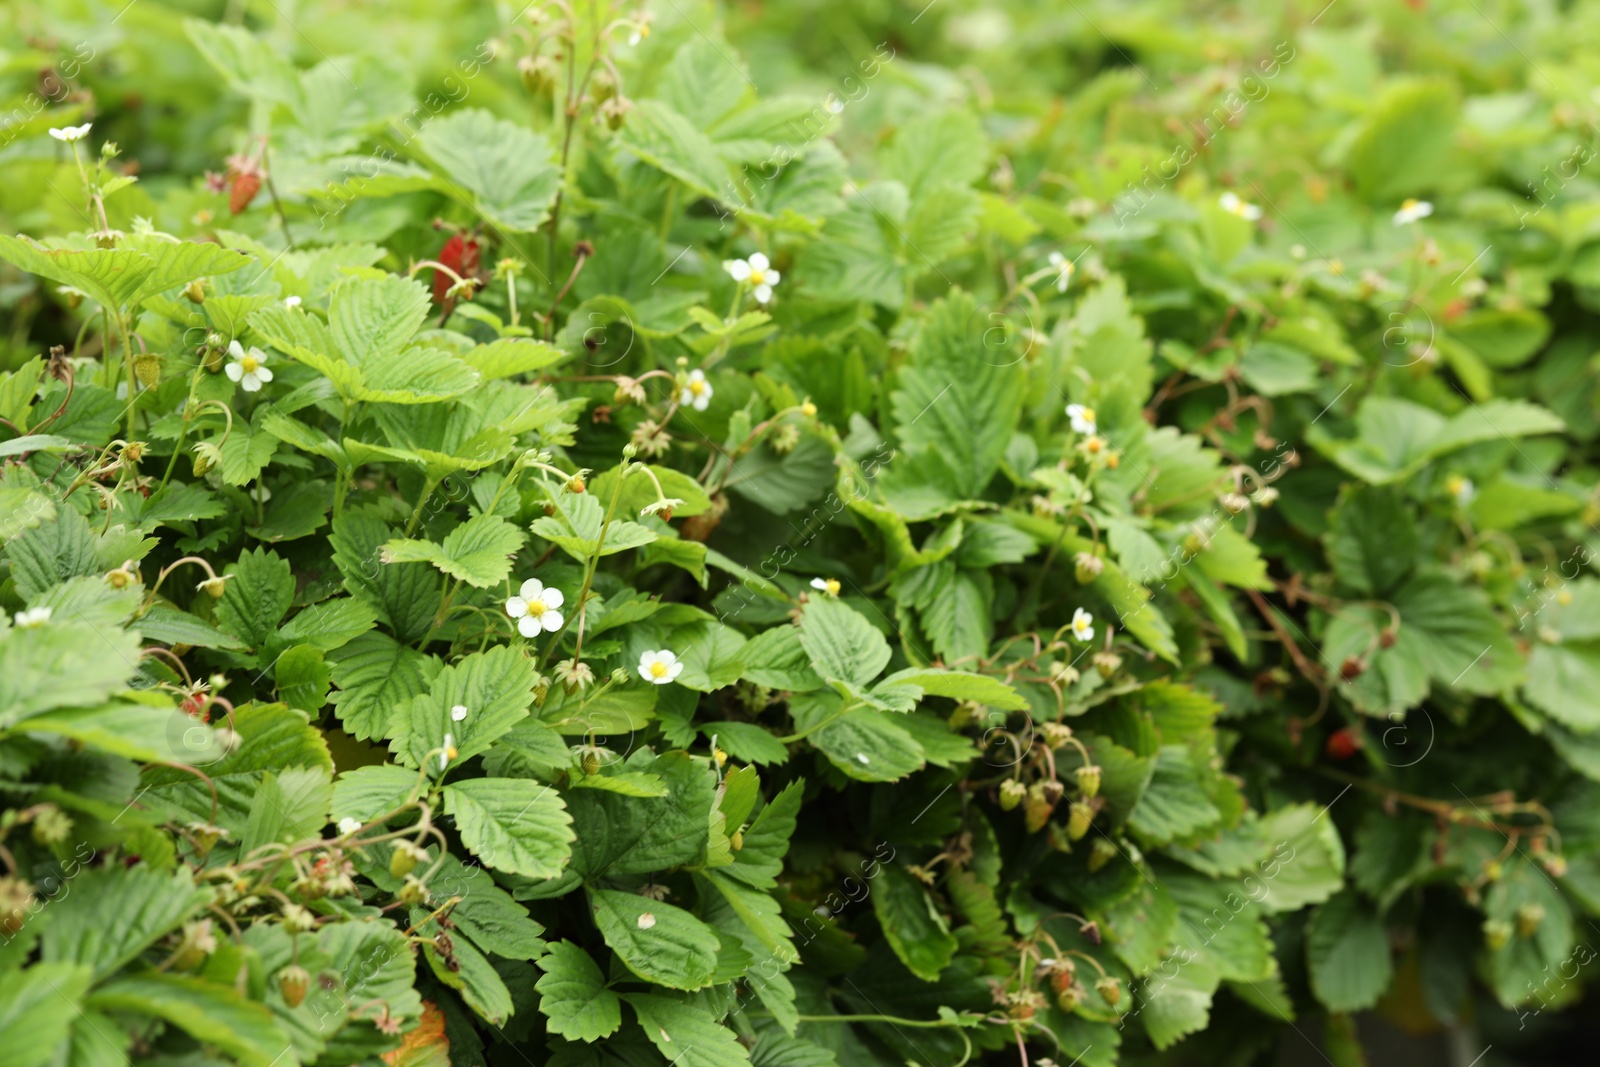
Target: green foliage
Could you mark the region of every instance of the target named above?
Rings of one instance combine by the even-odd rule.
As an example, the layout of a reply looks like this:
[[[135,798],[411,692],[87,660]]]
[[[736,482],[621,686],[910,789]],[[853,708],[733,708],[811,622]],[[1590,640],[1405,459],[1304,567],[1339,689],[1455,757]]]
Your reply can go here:
[[[331,9],[310,22],[245,3],[216,23],[143,3],[116,16],[24,0],[7,56],[0,231],[0,794],[0,1046],[22,1067],[213,1063],[289,1067],[518,1063],[789,1067],[1062,1063],[1265,1063],[1312,1018],[1331,1062],[1364,1062],[1354,1014],[1377,1009],[1414,1031],[1510,1011],[1547,1018],[1584,996],[1585,925],[1600,915],[1600,601],[1593,312],[1600,300],[1587,96],[1570,88],[1592,14],[1534,7],[1494,24],[1355,0],[1320,12],[1053,4],[650,6],[568,4]]]

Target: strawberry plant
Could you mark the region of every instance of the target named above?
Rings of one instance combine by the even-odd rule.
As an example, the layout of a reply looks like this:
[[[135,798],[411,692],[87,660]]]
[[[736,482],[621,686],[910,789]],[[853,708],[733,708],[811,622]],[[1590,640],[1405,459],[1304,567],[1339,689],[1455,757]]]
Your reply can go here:
[[[1197,50],[1145,15],[1098,25],[1050,5],[905,12],[831,3],[766,12],[557,0],[512,9],[292,12],[246,3],[196,14],[148,0],[113,17],[32,4],[6,70],[0,244],[0,770],[0,1035],[17,1065],[746,1065],[1271,1062],[1284,1041],[1354,1065],[1373,1016],[1511,1049],[1586,996],[1589,919],[1600,912],[1600,583],[1594,576],[1593,215],[1584,178],[1595,105],[1506,62],[1470,77],[1491,34],[1349,1],[1322,21],[1244,11]],[[813,16],[849,43],[848,75],[806,43]],[[1560,177],[1528,203],[1519,181],[1553,159]]]

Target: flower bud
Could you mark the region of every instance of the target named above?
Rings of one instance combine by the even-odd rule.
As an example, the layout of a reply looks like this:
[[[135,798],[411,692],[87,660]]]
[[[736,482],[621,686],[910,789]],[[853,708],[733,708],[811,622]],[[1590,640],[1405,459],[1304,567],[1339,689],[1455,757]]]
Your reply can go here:
[[[1097,765],[1088,765],[1077,768],[1075,774],[1078,787],[1084,798],[1089,799],[1095,797],[1098,793],[1100,788],[1102,775],[1102,768]]]
[[[625,97],[619,95],[603,102],[599,109],[600,115],[608,128],[614,131],[620,129],[625,123],[627,115],[632,109],[633,105],[631,101]]]
[[[801,413],[808,418],[815,418],[818,413],[818,408],[811,400],[807,399],[800,406]]]
[[[1511,924],[1502,919],[1490,919],[1481,924],[1486,947],[1491,951],[1497,951],[1503,948],[1508,944],[1513,931]]]
[[[1545,915],[1545,909],[1537,903],[1528,902],[1518,906],[1515,913],[1516,930],[1519,936],[1526,938],[1532,937],[1537,931]]]
[[[214,576],[200,582],[198,587],[214,599],[222,599],[226,589],[227,576]]]
[[[281,915],[284,928],[289,932],[295,934],[304,933],[313,929],[315,925],[315,917],[309,910],[298,904],[288,903],[283,906]]]
[[[999,803],[1002,810],[1009,811],[1015,809],[1022,801],[1027,794],[1027,788],[1019,781],[1015,779],[1007,779],[999,786]]]
[[[204,285],[203,279],[195,279],[188,284],[184,291],[184,296],[191,302],[197,304],[203,303],[205,298]]]
[[[1078,552],[1074,559],[1076,580],[1081,585],[1087,585],[1091,583],[1103,572],[1104,564],[1102,559],[1090,552]]]
[[[1073,736],[1073,732],[1070,726],[1056,721],[1042,723],[1038,730],[1044,742],[1052,751],[1065,746]]]
[[[744,839],[744,835],[742,830],[733,832],[730,838],[730,848],[734,851],[738,851],[742,850]]]

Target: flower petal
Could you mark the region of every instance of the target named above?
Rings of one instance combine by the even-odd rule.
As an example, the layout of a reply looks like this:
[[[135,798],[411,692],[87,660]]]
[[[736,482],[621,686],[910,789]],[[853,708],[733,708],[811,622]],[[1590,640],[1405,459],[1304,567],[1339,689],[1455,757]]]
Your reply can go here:
[[[751,273],[751,264],[743,260],[732,260],[726,266],[727,272],[737,281],[744,281],[748,279]]]
[[[548,609],[558,609],[562,607],[564,603],[564,594],[558,589],[550,588],[542,591],[542,599]]]
[[[685,665],[681,662],[674,662],[669,668],[666,677],[667,681],[675,680],[682,672]]]
[[[541,626],[539,620],[529,615],[524,615],[518,621],[518,630],[524,637],[531,638],[536,637],[541,631]]]
[[[230,362],[224,365],[224,371],[228,378],[236,383],[240,381],[244,373],[242,366],[236,362]]]
[[[549,632],[554,632],[560,630],[564,622],[564,617],[560,611],[549,610],[545,612],[540,618],[540,622],[544,629]]]
[[[670,666],[678,662],[675,653],[669,650],[662,650],[654,654],[656,658]]]
[[[763,284],[756,287],[753,291],[754,298],[761,304],[765,304],[769,302],[772,296],[772,287],[767,284]]]
[[[228,354],[233,358],[241,360],[245,357],[245,352],[240,342],[236,339],[230,342],[228,349]]]
[[[769,287],[778,285],[781,277],[779,272],[775,270],[769,270],[765,271],[765,281]]]
[[[752,269],[758,271],[766,271],[770,266],[770,262],[767,256],[760,252],[754,252],[748,259],[748,266]]]
[[[527,600],[538,599],[544,590],[544,586],[541,580],[534,578],[530,578],[522,583],[519,592],[521,597]]]
[[[254,376],[262,382],[271,382],[273,379],[273,372],[264,366],[258,366],[256,370],[253,372]]]
[[[506,601],[505,605],[505,609],[508,615],[513,618],[520,618],[527,615],[528,608],[526,599],[520,596],[513,596]]]
[[[255,373],[251,372],[244,375],[239,383],[246,392],[255,392],[260,390],[262,383]]]

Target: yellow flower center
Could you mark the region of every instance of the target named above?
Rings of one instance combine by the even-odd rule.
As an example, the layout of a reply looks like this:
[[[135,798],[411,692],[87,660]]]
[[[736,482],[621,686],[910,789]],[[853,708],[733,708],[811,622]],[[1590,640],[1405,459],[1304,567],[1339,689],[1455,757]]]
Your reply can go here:
[[[1415,199],[1409,198],[1402,201],[1401,210],[1405,212],[1409,212],[1413,210],[1421,203]]]
[[[639,25],[638,32],[641,38],[648,38],[651,33],[651,29],[649,23]]]
[[[649,669],[652,677],[657,678],[664,677],[667,673],[668,669],[667,664],[659,660],[652,663]]]
[[[258,369],[260,362],[255,356],[247,355],[240,360],[240,365],[244,373],[253,373]]]
[[[1090,628],[1091,624],[1089,620],[1081,618],[1073,623],[1076,634],[1082,634]]]
[[[836,579],[826,579],[825,583],[828,593],[833,596],[838,596],[842,587],[840,581]]]
[[[752,269],[749,280],[753,286],[759,286],[765,283],[765,271],[758,269]]]
[[[707,384],[701,380],[693,380],[687,385],[691,394],[697,397],[703,395],[707,388]]]
[[[1081,413],[1081,418],[1086,421],[1092,423],[1098,422],[1097,421],[1096,415],[1093,409],[1088,408],[1084,408]]]
[[[527,608],[530,615],[536,618],[543,616],[547,610],[545,604],[542,600],[534,600],[528,602]]]

